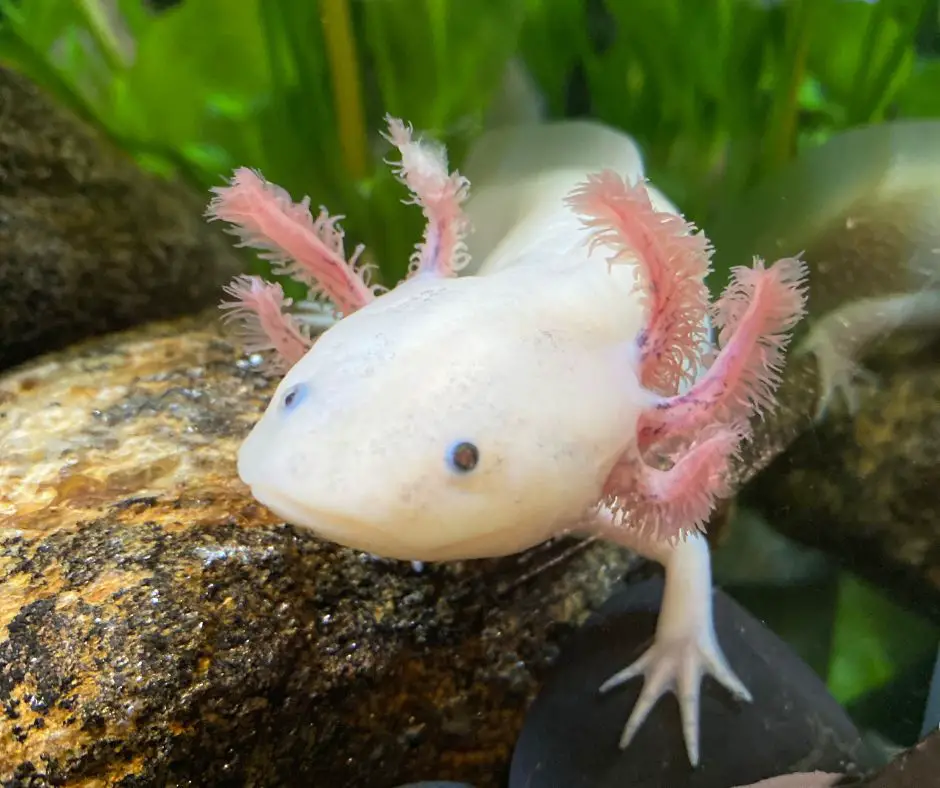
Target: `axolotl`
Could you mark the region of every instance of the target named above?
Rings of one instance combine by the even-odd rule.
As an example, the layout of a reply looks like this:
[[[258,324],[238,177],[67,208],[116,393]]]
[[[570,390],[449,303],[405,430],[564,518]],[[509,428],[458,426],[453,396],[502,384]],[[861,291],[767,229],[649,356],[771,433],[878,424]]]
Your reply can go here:
[[[717,499],[730,494],[725,476],[754,416],[773,406],[789,332],[805,312],[805,269],[799,256],[737,269],[723,296],[711,305],[706,282],[712,250],[708,240],[645,178],[643,159],[632,137],[598,123],[566,121],[488,131],[476,145],[467,166],[480,170],[471,199],[469,178],[449,170],[445,147],[417,136],[400,120],[389,118],[386,138],[402,157],[396,173],[426,217],[426,228],[404,279],[390,290],[374,284],[360,246],[347,257],[338,220],[323,209],[317,215],[252,169],[241,168],[216,191],[207,211],[270,261],[274,271],[308,284],[313,301],[294,306],[277,283],[242,275],[227,287],[226,316],[242,328],[247,351],[268,355],[271,371],[283,375],[264,413],[238,451],[237,472],[257,500],[288,522],[339,544],[387,559],[434,562],[509,555],[563,534],[589,534],[624,545],[666,567],[664,596],[653,643],[636,661],[605,681],[604,692],[642,674],[645,684],[619,738],[625,748],[661,695],[672,690],[679,699],[687,757],[697,765],[700,681],[709,673],[742,702],[752,698],[718,645],[713,623],[710,554],[703,532]],[[328,308],[327,328],[315,336],[310,326],[311,305]]]

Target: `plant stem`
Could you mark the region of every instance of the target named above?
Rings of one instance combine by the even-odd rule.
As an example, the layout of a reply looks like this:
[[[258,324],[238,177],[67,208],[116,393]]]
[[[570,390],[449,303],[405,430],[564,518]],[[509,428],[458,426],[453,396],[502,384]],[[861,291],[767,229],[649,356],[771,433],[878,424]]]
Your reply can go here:
[[[339,135],[344,166],[351,177],[360,181],[369,174],[367,138],[361,96],[361,86],[354,38],[347,0],[322,0],[322,21],[333,88]]]
[[[125,70],[128,65],[129,56],[118,34],[111,26],[107,11],[103,6],[100,0],[78,0],[77,6],[109,67],[115,73]]]
[[[859,112],[858,122],[870,122],[878,119],[884,108],[892,81],[896,78],[906,56],[913,51],[917,35],[927,8],[927,1],[923,0],[904,23],[898,22],[900,30],[880,70],[872,80],[864,103],[861,108],[855,107]]]
[[[857,67],[851,96],[848,102],[848,111],[846,115],[847,125],[854,125],[861,122],[864,112],[866,88],[873,63],[878,35],[884,27],[884,22],[889,14],[886,2],[879,2],[872,8],[862,41],[859,43]]]
[[[799,103],[799,93],[805,74],[810,28],[811,6],[817,0],[793,0],[787,16],[786,47],[784,66],[780,71],[789,78],[781,81],[781,88],[776,91],[768,134],[769,140],[766,150],[764,175],[771,173],[787,162],[793,152],[793,142],[796,132]]]

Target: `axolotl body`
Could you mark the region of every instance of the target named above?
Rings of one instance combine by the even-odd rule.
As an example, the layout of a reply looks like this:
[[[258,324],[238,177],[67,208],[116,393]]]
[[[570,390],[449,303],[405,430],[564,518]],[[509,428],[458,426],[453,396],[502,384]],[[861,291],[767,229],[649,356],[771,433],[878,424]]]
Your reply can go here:
[[[614,541],[666,566],[666,587],[654,643],[640,658],[605,682],[604,691],[642,674],[645,685],[620,738],[625,748],[662,693],[673,689],[679,698],[687,753],[693,765],[698,762],[699,684],[708,672],[740,699],[751,697],[724,657],[713,629],[709,551],[702,531],[717,498],[728,493],[724,477],[754,414],[771,406],[788,332],[804,313],[803,266],[798,258],[737,270],[723,298],[711,306],[705,281],[712,249],[659,191],[645,182],[640,152],[629,136],[600,125],[578,121],[505,129],[483,135],[467,163],[480,171],[470,199],[468,178],[449,172],[443,147],[413,137],[405,123],[389,118],[388,138],[403,156],[398,173],[428,220],[406,279],[388,291],[372,285],[358,249],[347,259],[337,222],[322,210],[318,216],[249,169],[238,170],[229,185],[217,189],[208,215],[231,223],[244,242],[263,249],[277,271],[309,283],[316,299],[335,308],[335,320],[315,340],[278,285],[242,276],[229,287],[228,316],[242,321],[249,350],[272,352],[275,371],[286,371],[265,412],[239,450],[237,471],[256,499],[289,522],[331,541],[386,558],[425,562],[503,556],[566,533],[586,533]],[[719,351],[710,332],[717,327]]]

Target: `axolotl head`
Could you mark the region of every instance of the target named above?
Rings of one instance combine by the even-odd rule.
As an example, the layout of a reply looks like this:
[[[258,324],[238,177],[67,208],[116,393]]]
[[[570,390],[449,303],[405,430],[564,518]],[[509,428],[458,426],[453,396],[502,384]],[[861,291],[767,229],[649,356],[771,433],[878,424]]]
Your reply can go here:
[[[484,277],[414,277],[329,328],[282,379],[262,417],[239,450],[237,470],[256,498],[279,516],[330,541],[387,558],[429,561],[504,555],[533,545],[574,523],[599,497],[604,480],[635,420],[637,411],[624,392],[637,388],[630,367],[610,344],[585,345],[583,327],[531,294],[531,283],[509,271]]]

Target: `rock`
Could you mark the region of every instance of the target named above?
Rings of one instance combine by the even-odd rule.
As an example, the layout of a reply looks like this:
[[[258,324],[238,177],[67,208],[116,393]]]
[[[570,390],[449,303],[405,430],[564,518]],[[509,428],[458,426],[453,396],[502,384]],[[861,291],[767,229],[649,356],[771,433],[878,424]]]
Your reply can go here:
[[[940,785],[940,728],[926,737],[918,744],[902,753],[875,774],[857,783],[848,783],[845,785],[856,785],[860,788],[935,788]]]
[[[193,194],[183,186],[143,173],[132,159],[51,100],[25,77],[0,67],[0,334],[0,369],[83,338],[147,321],[193,313],[220,299],[219,287],[242,267],[229,237],[202,218],[208,194]]]
[[[755,696],[753,704],[738,704],[710,677],[702,686],[701,737],[701,765],[693,771],[686,757],[676,699],[669,694],[659,701],[627,750],[618,750],[617,742],[642,685],[641,678],[603,696],[597,694],[602,682],[634,660],[651,643],[662,593],[660,577],[618,591],[563,647],[527,717],[513,757],[509,788],[600,788],[610,786],[689,788],[729,788],[796,771],[861,773],[872,764],[858,731],[815,673],[797,657],[790,648],[722,592],[716,590],[714,606],[718,638],[733,668]]]
[[[597,606],[636,558],[610,545],[557,543],[502,560],[427,566],[419,575],[407,564],[377,561],[286,526],[254,502],[234,471],[235,450],[273,391],[274,381],[265,381],[220,333],[214,313],[111,335],[29,363],[0,379],[0,784],[5,786],[308,785],[389,788],[432,775],[488,788],[501,786],[525,711],[561,636]]]
[[[739,502],[766,514],[772,525],[803,544],[822,549],[890,594],[901,603],[940,622],[940,531],[937,527],[936,491],[940,485],[940,362],[923,360],[912,364],[899,357],[888,357],[882,365],[870,364],[880,377],[880,387],[868,389],[855,416],[836,411],[811,432],[806,432],[750,482],[739,495]]]

